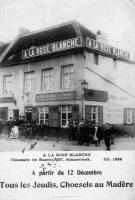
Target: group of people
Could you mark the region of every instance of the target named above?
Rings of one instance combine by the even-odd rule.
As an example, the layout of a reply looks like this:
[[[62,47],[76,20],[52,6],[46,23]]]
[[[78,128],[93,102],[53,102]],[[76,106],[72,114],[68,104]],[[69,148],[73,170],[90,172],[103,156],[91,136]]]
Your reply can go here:
[[[7,123],[7,130],[8,136],[11,140],[13,138],[17,138],[24,137],[34,139],[32,138],[37,138],[45,136],[45,134],[47,135],[49,128],[49,126],[47,122],[45,124],[42,122],[41,121],[40,125],[38,121],[30,121],[26,120],[25,116],[21,117],[21,116],[18,118],[13,120],[11,116],[9,120]]]
[[[110,150],[110,145],[115,143],[114,142],[113,131],[112,125],[108,123],[103,126],[99,126],[98,124],[93,121],[84,121],[84,119],[83,119],[78,123],[75,121],[71,119],[70,121],[69,119],[67,126],[66,125],[68,140],[71,141],[77,141],[78,146],[79,145],[85,145],[89,146],[91,144],[95,144],[97,147],[100,146],[100,140],[104,140],[106,147],[107,150]],[[38,121],[27,121],[25,117],[23,116],[17,119],[13,120],[11,116],[9,120],[7,123],[7,132],[8,136],[10,139],[15,138],[25,137],[30,138],[38,138],[46,136],[48,136],[49,130],[49,125],[47,121],[45,124],[43,122],[39,123]]]
[[[88,146],[91,144],[95,144],[97,147],[100,146],[100,142],[103,138],[106,146],[107,151],[108,150],[110,150],[110,145],[113,144],[114,144],[114,140],[113,133],[112,125],[108,123],[103,126],[99,126],[98,124],[93,121],[84,121],[84,119],[81,119],[80,123],[78,124],[74,121],[72,120],[73,119],[69,120],[67,127],[68,131],[68,140],[71,141],[77,141],[78,146],[79,145],[83,145],[84,143],[87,147]]]

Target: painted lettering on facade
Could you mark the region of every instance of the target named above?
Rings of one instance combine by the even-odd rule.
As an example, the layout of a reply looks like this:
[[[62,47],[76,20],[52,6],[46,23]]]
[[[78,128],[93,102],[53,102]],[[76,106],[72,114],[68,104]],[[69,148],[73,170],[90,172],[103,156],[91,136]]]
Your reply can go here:
[[[111,55],[122,58],[127,59],[129,59],[129,53],[126,51],[116,48],[113,47],[99,42],[95,40],[88,38],[86,38],[86,46],[91,49],[96,50],[100,52],[101,52]]]
[[[69,49],[78,48],[76,47],[81,47],[82,45],[82,37],[76,37],[78,38],[74,38],[58,42],[44,45],[42,46],[36,47],[34,46],[28,49],[22,51],[22,59],[26,59],[28,58],[40,56],[49,54],[62,51]]]
[[[129,59],[129,53],[126,51],[116,48],[113,47],[99,42],[95,40],[88,38],[84,39],[81,37],[76,37],[78,38],[74,38],[58,42],[53,43],[40,46],[36,47],[37,46],[33,46],[30,48],[22,51],[22,59],[26,59],[39,56],[46,55],[62,51],[66,50],[80,47],[85,46],[89,48],[90,49],[97,50],[98,52],[102,52],[106,54],[121,58],[126,59],[126,60]]]
[[[73,92],[69,92],[57,93],[43,94],[37,94],[36,97],[36,102],[41,102],[56,101],[71,100],[75,100],[76,98],[76,93],[74,90]]]

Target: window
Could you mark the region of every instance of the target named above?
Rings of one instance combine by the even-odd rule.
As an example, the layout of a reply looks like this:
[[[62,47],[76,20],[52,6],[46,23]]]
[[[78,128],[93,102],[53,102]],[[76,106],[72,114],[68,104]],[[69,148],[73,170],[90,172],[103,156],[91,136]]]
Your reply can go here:
[[[52,69],[44,69],[42,70],[41,79],[41,90],[50,90],[51,89],[52,75]]]
[[[8,94],[12,93],[12,75],[4,75],[3,78],[3,92],[4,94]]]
[[[117,59],[114,58],[113,61],[113,68],[116,69],[117,69]]]
[[[39,107],[39,122],[40,124],[43,123],[45,124],[47,122],[48,124],[49,120],[49,107],[47,106],[42,106],[44,107]]]
[[[98,107],[96,106],[90,106],[90,121],[94,121],[92,122],[97,123],[98,121]]]
[[[64,105],[65,106],[61,106],[61,127],[63,127],[68,124],[68,119],[69,121],[72,117],[72,106],[68,106]]]
[[[33,92],[34,91],[35,83],[35,73],[33,72],[28,72],[24,73],[24,92]]]
[[[96,53],[94,53],[94,64],[97,65],[99,64],[99,55]]]
[[[94,121],[94,123],[98,123],[99,126],[102,126],[103,124],[103,106],[93,105],[85,105],[85,120],[92,121]]]
[[[131,108],[126,108],[125,113],[125,123],[128,124],[132,124],[133,114],[133,109]]]
[[[73,78],[74,72],[73,65],[65,65],[67,66],[62,66],[62,75],[61,80],[62,88],[72,88],[73,86]]]

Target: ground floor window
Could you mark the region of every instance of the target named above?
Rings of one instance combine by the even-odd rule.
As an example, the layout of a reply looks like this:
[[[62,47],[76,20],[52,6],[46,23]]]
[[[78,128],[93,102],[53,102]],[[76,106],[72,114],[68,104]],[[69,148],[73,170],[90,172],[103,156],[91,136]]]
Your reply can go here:
[[[90,121],[94,121],[92,122],[97,123],[98,121],[98,107],[96,106],[90,106]]]
[[[126,112],[127,116],[127,122],[125,123],[130,124],[132,123],[132,109],[130,108],[128,109],[127,110],[127,114]]]
[[[97,123],[102,126],[103,122],[103,106],[91,105],[86,105],[85,108],[85,120],[92,121],[95,123]]]
[[[135,122],[135,108],[124,108],[124,123],[127,124],[134,124]]]
[[[69,119],[70,120],[72,117],[72,106],[70,105],[65,105],[61,106],[61,127],[63,127],[67,125]]]
[[[42,123],[46,124],[44,123],[48,123],[49,119],[49,107],[47,106],[41,106],[43,107],[39,107],[39,121],[40,125]]]

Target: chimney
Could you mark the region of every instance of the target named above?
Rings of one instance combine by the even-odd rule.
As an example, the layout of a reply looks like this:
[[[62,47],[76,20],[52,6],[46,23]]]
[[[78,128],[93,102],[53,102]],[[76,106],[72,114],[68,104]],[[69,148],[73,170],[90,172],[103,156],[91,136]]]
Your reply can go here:
[[[21,27],[19,29],[19,35],[24,35],[28,33],[30,33],[30,32],[27,28]]]
[[[97,30],[97,35],[96,40],[101,43],[108,44],[108,35],[106,33],[102,32],[99,30],[98,32]]]

